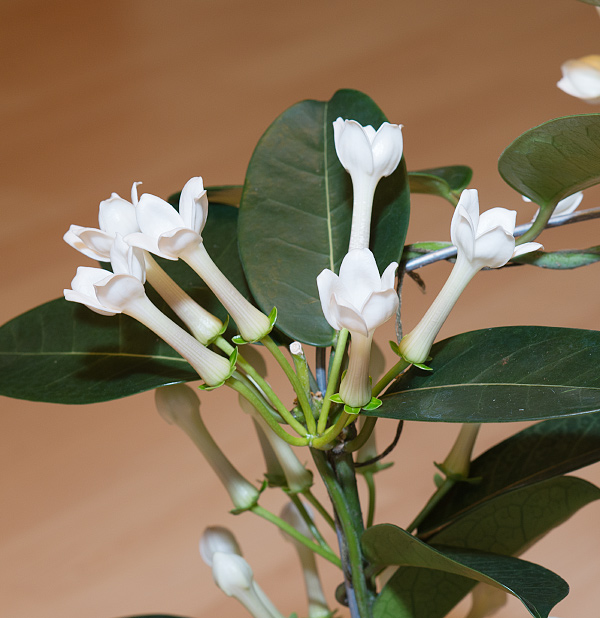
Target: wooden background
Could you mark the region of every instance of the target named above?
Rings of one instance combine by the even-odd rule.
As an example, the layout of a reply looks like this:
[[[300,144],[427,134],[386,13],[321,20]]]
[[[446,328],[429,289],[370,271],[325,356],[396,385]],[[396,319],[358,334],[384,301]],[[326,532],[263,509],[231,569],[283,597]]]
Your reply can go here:
[[[132,182],[141,180],[145,191],[167,197],[193,175],[202,175],[208,185],[242,182],[254,145],[269,123],[287,107],[304,98],[328,99],[338,87],[358,88],[372,95],[393,122],[405,124],[405,156],[410,169],[457,163],[472,165],[483,208],[499,205],[519,209],[522,222],[534,213],[496,174],[496,161],[503,148],[525,130],[553,117],[596,110],[556,89],[562,60],[600,51],[600,20],[593,8],[572,0],[405,0],[367,1],[120,0],[0,0],[0,202],[1,322],[61,294],[84,259],[60,240],[70,224],[95,225],[98,203],[115,191],[127,197]],[[306,612],[292,550],[269,525],[248,515],[229,516],[230,503],[214,476],[183,435],[157,417],[151,392],[126,400],[79,408],[2,399],[0,421],[0,580],[2,615],[13,618],[110,618],[158,611],[200,618],[246,615],[240,607],[217,590],[197,553],[197,542],[205,526],[221,522],[235,530],[259,581],[285,614]],[[600,269],[594,266],[570,274],[521,268],[480,274],[462,297],[444,329],[444,335],[499,324],[538,324],[598,329]],[[560,573],[572,585],[572,593],[552,614],[563,617],[598,616],[599,503],[587,507],[524,556]],[[396,466],[382,477],[378,519],[406,523],[432,491],[433,460],[442,460],[457,431],[457,426],[410,424],[393,456]],[[203,395],[203,416],[226,452],[254,481],[263,471],[248,420],[240,417],[233,395],[219,391]],[[409,240],[449,239],[450,209],[441,200],[415,197]],[[441,263],[426,270],[427,296],[407,281],[403,302],[405,327],[414,326],[447,276],[450,266]],[[598,224],[592,222],[544,234],[546,247],[583,247],[598,244]],[[484,426],[477,452],[517,429],[514,425]],[[529,615],[513,600],[497,615],[504,618]],[[381,445],[389,441],[394,425],[382,421],[378,430]],[[340,579],[336,572],[323,568],[330,591]],[[600,482],[599,466],[581,473]],[[268,497],[265,504],[277,510],[282,501]],[[598,199],[592,191],[583,204],[594,206]],[[379,340],[393,337],[390,328]]]

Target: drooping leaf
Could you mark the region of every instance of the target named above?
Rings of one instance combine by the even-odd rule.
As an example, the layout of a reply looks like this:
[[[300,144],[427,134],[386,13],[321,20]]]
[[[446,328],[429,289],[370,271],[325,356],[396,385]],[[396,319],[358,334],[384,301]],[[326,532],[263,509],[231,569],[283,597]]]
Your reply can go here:
[[[453,205],[455,205],[460,194],[470,183],[472,176],[472,169],[467,166],[461,165],[448,166],[409,172],[408,174],[410,189],[411,193],[418,193],[436,195],[442,197],[447,200]]]
[[[600,414],[596,413],[541,422],[523,430],[491,448],[471,463],[470,477],[480,479],[478,483],[457,483],[432,510],[419,527],[419,532],[423,533],[440,527],[504,493],[567,473],[600,461]]]
[[[551,479],[501,495],[467,513],[462,517],[452,522],[439,533],[427,536],[427,541],[438,546],[478,550],[506,556],[519,554],[549,531],[562,523],[585,505],[600,498],[600,490],[588,482],[577,478],[563,477]],[[400,567],[392,579],[394,587],[377,601],[387,613],[376,614],[376,618],[411,618],[424,615],[430,618],[442,618],[473,588],[475,581],[440,571],[410,567]]]
[[[500,156],[498,166],[500,174],[507,183],[520,193],[540,205],[541,210],[552,210],[561,199],[600,182],[600,114],[585,114],[554,119],[527,131],[510,144]]]
[[[584,249],[578,250],[574,249],[551,252],[536,251],[521,255],[511,260],[513,262],[523,264],[527,264],[549,269],[573,269],[592,264],[600,261],[600,245]]]
[[[383,405],[376,410],[365,412],[366,415],[397,419],[441,422],[504,422],[546,419],[600,411],[600,374],[597,370],[600,359],[600,332],[565,328],[517,326],[485,329],[462,334],[442,341],[434,345],[431,352],[433,359],[427,364],[434,370],[429,372],[413,367],[388,389],[381,398]]]
[[[356,91],[340,90],[328,102],[304,101],[293,106],[276,119],[262,137],[254,152],[247,173],[240,209],[239,247],[244,269],[252,292],[263,312],[278,307],[278,327],[291,337],[305,343],[321,346],[332,345],[334,333],[322,314],[315,278],[325,268],[337,271],[348,248],[352,207],[351,179],[338,161],[334,148],[332,122],[339,116],[377,127],[387,118],[369,97]],[[376,192],[372,224],[371,246],[380,270],[400,257],[408,223],[409,195],[404,160],[395,172],[380,181]]]
[[[544,568],[534,564],[508,556],[461,548],[440,546],[433,547],[422,542],[403,530],[390,524],[382,524],[368,529],[363,535],[362,544],[365,555],[370,562],[379,565],[394,565],[425,568],[489,584],[503,589],[520,599],[532,615],[538,618],[547,618],[549,611],[568,594],[568,586],[560,577]],[[399,578],[397,573],[385,586],[376,602],[374,614],[377,618],[381,615],[389,615],[390,605],[392,598],[399,598],[394,584]],[[385,613],[380,614],[376,607],[379,603],[383,604]],[[414,616],[431,615],[423,613]]]
[[[198,379],[197,374],[176,352],[145,327],[127,316],[119,315],[111,317],[101,316],[80,305],[57,299],[17,317],[0,328],[0,394],[16,398],[57,403],[79,404],[99,402],[127,396],[167,384]],[[207,250],[217,265],[243,294],[249,296],[237,250],[236,238],[237,208],[214,204],[211,208],[203,236]],[[158,260],[183,289],[210,312],[224,318],[226,312],[201,279],[181,261]],[[166,304],[149,289],[149,296],[164,312],[175,318]]]

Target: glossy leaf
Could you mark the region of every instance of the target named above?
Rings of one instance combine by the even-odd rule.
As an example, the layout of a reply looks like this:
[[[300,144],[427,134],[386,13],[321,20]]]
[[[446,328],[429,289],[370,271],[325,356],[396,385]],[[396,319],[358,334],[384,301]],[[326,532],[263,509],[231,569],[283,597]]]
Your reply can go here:
[[[576,251],[575,249],[550,252],[536,251],[519,256],[510,260],[514,263],[527,264],[549,269],[573,269],[592,264],[600,261],[600,245]]]
[[[600,182],[600,114],[586,114],[555,119],[533,128],[524,133],[508,146],[500,157],[498,165],[499,171],[504,180],[516,190],[538,204],[543,209],[551,209],[563,198]]]
[[[0,327],[0,394],[16,398],[57,403],[79,404],[99,402],[127,396],[167,384],[198,379],[197,374],[176,352],[145,327],[127,316],[119,315],[111,317],[101,316],[80,305],[57,299],[34,309]],[[217,205],[211,207],[203,235],[208,252],[222,270],[243,294],[249,295],[237,252],[236,235],[237,208]],[[158,260],[174,279],[198,302],[213,313],[224,318],[226,313],[213,294],[194,272],[181,261]],[[175,318],[163,301],[149,289],[149,296],[166,313]]]
[[[442,572],[499,587],[512,594],[521,600],[535,618],[547,618],[549,611],[568,594],[568,586],[559,576],[537,565],[508,556],[451,547],[433,547],[422,542],[398,527],[388,524],[383,524],[367,529],[362,538],[363,549],[368,561],[378,565],[392,565],[418,567]],[[398,578],[397,574],[387,583],[375,604],[374,616],[389,615],[390,596],[397,597],[394,580]],[[386,609],[381,614],[377,607],[380,602]],[[422,613],[414,615],[430,615]]]
[[[518,326],[485,329],[462,334],[442,341],[434,345],[431,352],[433,359],[427,364],[434,370],[429,372],[413,367],[388,389],[381,398],[384,405],[366,415],[397,419],[444,422],[504,422],[545,419],[600,411],[600,374],[597,370],[600,360],[600,332],[574,329]]]
[[[600,490],[588,482],[577,478],[563,477],[549,480],[501,495],[453,522],[439,533],[427,536],[427,541],[437,546],[479,550],[507,556],[518,554],[554,528],[559,525],[584,506],[600,497]],[[412,567],[400,567],[389,582],[393,588],[381,596],[378,602],[386,612],[377,614],[375,618],[412,618],[423,615],[429,618],[442,618],[474,587],[475,581],[444,572]]]
[[[339,116],[377,127],[387,119],[374,102],[364,94],[350,90],[341,90],[328,102],[308,100],[298,103],[279,116],[265,133],[254,151],[248,170],[240,210],[239,247],[244,269],[252,292],[262,310],[269,312],[274,305],[278,310],[278,327],[289,336],[304,343],[326,347],[334,342],[334,332],[323,316],[316,286],[316,277],[325,267],[337,271],[348,248],[351,220],[352,193],[351,180],[337,159],[333,139],[332,123]],[[391,176],[380,181],[375,196],[371,243],[380,271],[400,257],[408,224],[409,194],[404,162]]]
[[[600,414],[590,414],[546,421],[527,428],[491,448],[472,462],[469,477],[480,479],[478,483],[457,483],[434,508],[419,527],[419,532],[424,533],[447,524],[468,512],[503,494],[567,473],[600,461]]]
[[[444,167],[421,170],[408,173],[409,183],[411,193],[418,193],[436,195],[442,197],[447,200],[453,205],[455,205],[460,194],[470,183],[472,176],[472,169],[463,165],[445,166]]]

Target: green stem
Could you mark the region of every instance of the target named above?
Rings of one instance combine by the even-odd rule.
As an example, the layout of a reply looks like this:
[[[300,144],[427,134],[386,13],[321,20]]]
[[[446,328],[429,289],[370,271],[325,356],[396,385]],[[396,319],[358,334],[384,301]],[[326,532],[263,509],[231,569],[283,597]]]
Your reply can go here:
[[[372,391],[373,396],[376,397],[387,387],[389,383],[399,375],[404,369],[410,365],[409,362],[402,358],[385,374],[373,388]]]
[[[449,491],[454,485],[456,481],[450,478],[446,478],[433,494],[424,507],[406,529],[410,533],[417,529],[422,522],[431,511]]]
[[[315,523],[301,500],[297,494],[289,494],[290,499],[296,507],[302,518],[307,525],[311,533],[320,546],[330,551],[331,551],[331,548],[320,533]]]
[[[376,498],[376,489],[374,480],[374,476],[372,472],[364,472],[363,475],[367,485],[369,502],[367,518],[366,523],[366,529],[372,526],[374,521]]]
[[[239,379],[232,376],[224,383],[239,393],[249,401],[253,405],[268,424],[271,429],[280,437],[288,443],[294,446],[305,446],[310,442],[306,436],[306,430],[300,425],[301,430],[304,432],[304,436],[300,437],[293,436],[286,432],[273,417],[269,412],[262,399],[253,389]],[[293,419],[295,423],[300,424]]]
[[[283,354],[271,337],[267,335],[260,342],[265,346],[277,361],[285,373],[295,392],[300,406],[304,416],[307,427],[313,427],[313,430],[308,430],[309,434],[314,435],[314,425],[315,423],[312,411],[307,395],[304,390],[300,381],[293,368]]]
[[[352,618],[371,618],[371,605],[374,599],[374,592],[369,589],[364,570],[366,566],[359,541],[364,528],[353,465],[352,456],[346,453],[325,453],[312,448],[313,458],[325,484],[336,513],[336,525],[344,574],[347,598]]]
[[[309,488],[302,493],[307,500],[316,510],[323,518],[330,527],[335,531],[335,523],[332,517],[321,503],[312,492]]]
[[[325,392],[323,403],[319,417],[317,429],[318,436],[324,432],[327,425],[329,411],[332,403],[330,398],[335,392],[337,388],[340,370],[346,347],[349,331],[343,328],[338,335],[336,348],[333,362],[329,373],[326,394]]]
[[[342,412],[335,424],[327,429],[327,430],[312,441],[311,446],[323,450],[327,449],[348,424],[354,420],[355,415],[350,415],[345,412]]]
[[[367,417],[362,428],[356,438],[346,443],[344,447],[347,452],[353,452],[358,450],[369,440],[377,422],[377,417]]]
[[[553,210],[551,207],[546,209],[540,209],[540,212],[531,226],[525,233],[516,240],[516,246],[533,240],[544,230],[552,214]]]
[[[317,554],[321,556],[336,566],[341,568],[342,564],[339,558],[331,551],[325,549],[299,532],[292,526],[285,521],[259,505],[256,505],[249,510],[253,513],[272,523],[288,534],[292,537],[300,542]]]

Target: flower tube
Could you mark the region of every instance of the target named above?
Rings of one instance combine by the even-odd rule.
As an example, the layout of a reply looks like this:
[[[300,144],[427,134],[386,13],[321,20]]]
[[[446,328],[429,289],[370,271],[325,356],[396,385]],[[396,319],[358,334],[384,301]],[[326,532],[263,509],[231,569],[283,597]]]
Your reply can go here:
[[[126,314],[139,321],[164,340],[188,361],[209,387],[217,386],[223,383],[231,374],[234,368],[231,361],[206,348],[161,312],[146,296],[144,286],[145,276],[144,259],[142,251],[129,247],[118,234],[110,251],[113,272],[98,268],[79,267],[76,275],[71,284],[72,288],[63,290],[66,300],[84,304],[94,311],[103,315]]]
[[[340,268],[339,276],[327,269],[323,270],[317,278],[317,285],[324,315],[329,324],[336,330],[347,329],[351,335],[351,344],[348,369],[340,386],[340,396],[346,405],[352,408],[361,408],[371,401],[371,388],[369,376],[369,365],[372,340],[375,329],[393,316],[398,306],[398,297],[394,286],[395,270],[399,264],[392,262],[380,277],[375,259],[371,251],[365,248],[352,250],[345,256]]]
[[[140,232],[136,216],[136,206],[138,202],[137,185],[142,183],[136,182],[132,186],[130,203],[114,192],[110,198],[101,202],[99,209],[99,229],[71,225],[64,237],[65,242],[88,257],[100,261],[110,261],[110,253],[117,234],[124,236]],[[199,305],[173,281],[148,252],[144,252],[146,275],[149,282],[202,344],[206,345],[222,332],[223,326],[222,322]]]
[[[181,193],[178,213],[170,204],[155,196],[143,193],[136,210],[138,224],[141,231],[127,235],[126,240],[130,245],[142,248],[161,257],[172,260],[183,259],[205,282],[224,306],[235,322],[243,339],[247,341],[256,341],[266,336],[273,329],[269,318],[252,305],[229,281],[213,262],[203,244],[201,233],[205,225],[208,212],[208,200],[201,177],[195,177],[186,183]]]
[[[406,361],[415,364],[422,364],[427,360],[433,342],[455,303],[466,286],[476,273],[483,268],[498,268],[504,265],[513,257],[541,248],[540,243],[530,242],[515,247],[514,231],[517,212],[499,208],[493,208],[479,215],[478,195],[476,189],[468,189],[463,191],[453,216],[451,226],[451,241],[457,248],[457,257],[453,270],[439,294],[417,326],[399,343],[399,351]]]
[[[372,205],[376,187],[380,179],[393,173],[402,158],[403,148],[402,125],[396,125],[384,122],[377,131],[370,125],[364,127],[354,120],[345,120],[338,118],[333,122],[335,148],[340,162],[352,178],[353,190],[353,214],[349,250],[368,248],[370,234]]]
[[[179,426],[193,441],[219,478],[229,495],[236,509],[242,511],[252,508],[257,502],[259,495],[258,490],[241,475],[216,444],[205,425],[200,414],[200,402],[194,391],[188,386],[184,384],[176,384],[155,389],[155,401],[158,412],[167,423]]]
[[[308,614],[309,618],[327,618],[331,616],[323,590],[314,554],[307,546],[294,539],[284,532],[283,535],[285,539],[293,543],[298,555],[303,574],[308,601]],[[281,518],[306,537],[310,538],[311,534],[307,524],[303,519],[296,506],[291,501],[285,505],[280,514]]]

